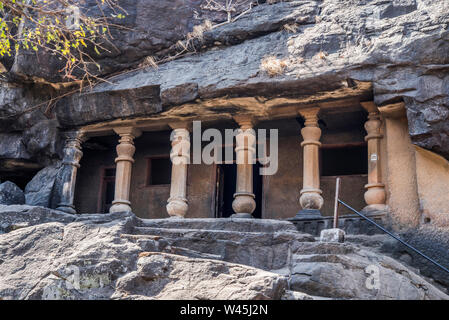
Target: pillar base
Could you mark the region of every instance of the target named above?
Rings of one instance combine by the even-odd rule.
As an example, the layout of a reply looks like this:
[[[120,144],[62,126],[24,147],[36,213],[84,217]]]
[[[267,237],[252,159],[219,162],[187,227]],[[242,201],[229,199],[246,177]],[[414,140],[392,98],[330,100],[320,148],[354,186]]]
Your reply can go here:
[[[65,212],[71,214],[75,214],[77,213],[74,207],[75,206],[64,205],[60,205],[55,209],[57,210]]]
[[[184,218],[188,210],[188,202],[186,198],[182,198],[178,197],[179,198],[170,197],[166,206],[167,213],[169,214],[170,218]]]
[[[300,220],[320,219],[322,218],[322,216],[320,210],[316,209],[301,209],[296,215],[295,217],[289,219],[287,219],[291,221]]]
[[[384,214],[388,211],[388,206],[384,204],[372,204],[364,207],[361,211],[361,213],[367,216],[373,215],[377,215]]]
[[[110,213],[119,212],[131,212],[132,210],[129,201],[119,201],[121,202],[112,201],[113,205],[111,206],[109,211]]]
[[[253,218],[252,214],[248,213],[236,213],[231,215],[231,218],[238,218],[238,219],[242,218],[247,219],[251,219]]]
[[[170,216],[166,219],[185,219],[184,216],[180,216],[174,215],[172,216]]]

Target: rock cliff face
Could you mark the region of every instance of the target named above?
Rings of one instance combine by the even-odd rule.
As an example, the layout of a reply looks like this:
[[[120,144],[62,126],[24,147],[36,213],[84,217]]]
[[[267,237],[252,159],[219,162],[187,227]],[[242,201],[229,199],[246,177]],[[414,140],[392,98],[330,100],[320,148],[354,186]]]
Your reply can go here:
[[[132,214],[72,215],[40,207],[24,206],[0,206],[0,299],[226,299],[413,299],[449,299],[446,294],[424,278],[413,268],[359,244],[319,243],[310,235],[297,232],[293,224],[283,221],[228,219],[140,220]]]
[[[377,105],[404,100],[406,104],[411,138],[414,143],[449,158],[449,75],[449,3],[444,0],[372,0],[280,1],[271,5],[262,1],[234,22],[204,32],[202,40],[193,40],[195,49],[187,55],[160,65],[158,69],[148,68],[131,70],[148,55],[161,59],[177,54],[176,42],[186,38],[186,34],[207,19],[216,24],[224,21],[223,13],[203,9],[204,1],[188,1],[140,0],[122,2],[129,15],[120,23],[133,30],[121,30],[114,33],[114,43],[119,50],[99,58],[103,77],[128,69],[127,73],[110,78],[110,82],[96,86],[94,90],[72,95],[61,100],[51,109],[46,103],[39,108],[33,107],[63,92],[59,84],[58,65],[51,57],[21,54],[5,64],[9,71],[8,83],[3,83],[0,93],[3,97],[0,107],[0,158],[20,160],[24,163],[33,162],[43,167],[59,156],[58,130],[80,125],[119,118],[157,114],[174,106],[194,101],[199,102],[218,97],[259,97],[259,101],[283,95],[314,99],[327,92],[356,85],[360,81],[372,83],[372,94]],[[271,55],[286,62],[284,73],[271,78],[260,69],[261,59]],[[248,9],[243,6],[236,9],[235,15]],[[294,28],[287,32],[283,26],[294,24]],[[40,129],[44,126],[50,131],[43,135]]]
[[[115,49],[99,58],[100,74],[110,81],[54,101],[50,100],[71,90],[57,72],[61,67],[54,57],[23,52],[13,58],[2,61],[7,69],[0,86],[0,173],[15,171],[35,173],[45,167],[22,191],[15,186],[0,184],[0,197],[3,203],[50,206],[53,183],[60,164],[61,152],[61,131],[89,124],[117,119],[161,115],[177,106],[185,106],[184,113],[197,112],[213,99],[255,98],[261,105],[279,97],[294,98],[306,103],[328,98],[331,92],[348,92],[362,88],[365,99],[372,99],[379,105],[400,101],[406,102],[411,142],[449,158],[449,2],[445,0],[347,0],[259,1],[250,11],[245,4],[235,9],[234,17],[244,12],[236,21],[205,31],[201,37],[193,39],[186,54],[173,58],[180,51],[177,41],[185,39],[194,27],[209,19],[214,25],[225,21],[225,13],[204,9],[205,0],[125,0],[120,3],[129,15],[117,22],[128,28],[113,31]],[[243,222],[198,220],[173,223],[161,221],[142,221],[130,214],[72,216],[40,207],[22,206],[0,207],[0,250],[0,298],[39,299],[108,299],[188,298],[243,299],[299,299],[329,298],[448,299],[445,293],[419,275],[418,271],[367,247],[368,242],[356,239],[357,244],[321,244],[309,235],[299,233],[287,222]],[[286,64],[283,72],[272,77],[261,69],[261,61],[268,56],[272,56]],[[423,247],[440,254],[433,239],[447,244],[447,238],[436,237],[432,230],[422,230]],[[157,68],[136,66],[149,56],[165,61]],[[380,274],[380,282],[367,283],[366,267]],[[403,251],[394,249],[396,259],[404,256]],[[225,113],[231,109],[217,107],[214,112]],[[436,274],[433,270],[423,269],[425,275]],[[91,8],[95,1],[85,1]],[[447,287],[448,279],[439,282]]]

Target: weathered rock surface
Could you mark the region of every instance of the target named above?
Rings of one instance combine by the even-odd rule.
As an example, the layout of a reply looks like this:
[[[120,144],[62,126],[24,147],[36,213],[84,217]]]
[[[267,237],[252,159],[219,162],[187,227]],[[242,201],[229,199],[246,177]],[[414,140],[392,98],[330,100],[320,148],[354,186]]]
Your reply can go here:
[[[269,5],[264,1],[232,23],[226,24],[204,33],[202,41],[193,40],[197,52],[160,65],[157,69],[147,68],[118,75],[99,85],[92,91],[87,90],[61,100],[56,106],[56,118],[64,128],[120,118],[157,115],[175,106],[220,97],[259,97],[257,101],[282,96],[316,100],[325,93],[362,81],[371,82],[373,87],[366,98],[382,104],[404,100],[407,108],[410,135],[414,143],[449,158],[448,128],[449,118],[449,29],[449,3],[444,0],[309,1],[284,1]],[[114,43],[118,49],[99,59],[104,75],[136,66],[145,56],[166,57],[177,52],[176,42],[185,38],[187,33],[207,19],[216,24],[225,20],[223,13],[202,9],[203,1],[191,1],[139,0],[120,3],[128,13],[126,18],[116,22],[129,28],[114,31]],[[0,107],[0,131],[14,131],[18,134],[46,118],[41,110],[22,113],[38,101],[52,97],[51,90],[38,90],[31,85],[26,86],[5,84],[0,93],[3,98]],[[51,82],[59,82],[62,78],[54,71],[60,69],[54,59],[21,53],[13,62],[10,73],[30,80],[41,79]],[[271,78],[259,68],[261,60],[270,54],[287,62],[285,73]],[[47,137],[31,139],[26,134],[24,141],[31,141],[26,151],[52,157],[56,154],[53,150],[54,143],[47,143]],[[294,23],[298,26],[295,32],[286,32],[282,26]],[[214,111],[224,113],[234,110],[231,105]],[[234,16],[248,8],[243,6],[236,9]],[[85,6],[92,6],[95,2],[87,2]],[[184,115],[193,112],[187,108]]]
[[[5,233],[22,228],[53,222],[69,223],[75,220],[77,216],[70,215],[63,212],[41,207],[25,205],[0,205],[0,234]]]
[[[42,163],[46,165],[50,165],[52,160],[60,157],[60,152],[62,148],[62,143],[60,140],[58,125],[57,120],[42,120],[34,125],[30,128],[24,131],[23,137],[23,141],[26,146],[26,149],[29,154],[33,155],[33,157],[38,163]]]
[[[22,135],[17,133],[0,133],[0,158],[5,159],[11,159],[30,160],[31,157],[27,150],[25,145],[23,142]]]
[[[48,119],[43,112],[45,107],[43,108],[36,108],[37,104],[41,103],[43,98],[49,94],[48,89],[39,88],[39,85],[35,85],[17,84],[0,81],[0,132],[5,132],[20,131],[30,127],[42,120]]]
[[[130,213],[72,215],[44,208],[28,206],[0,206],[0,224],[4,233],[0,235],[0,297],[4,299],[279,299],[327,299],[332,298],[365,299],[449,299],[446,295],[408,267],[379,253],[372,252],[358,245],[315,242],[313,237],[295,231],[294,226],[287,222],[266,220],[236,221],[225,219],[185,219],[175,230],[176,221],[164,220],[140,220]],[[370,266],[378,267],[380,271],[380,289],[370,289],[366,284],[371,278],[364,270]],[[206,249],[212,246],[214,250],[221,247],[224,251],[212,253]]]
[[[290,283],[291,289],[314,295],[340,299],[378,299],[382,300],[389,299],[414,300],[448,299],[448,296],[418,275],[410,268],[389,257],[349,244],[325,243],[301,243],[301,245],[293,256],[293,265]]]
[[[16,185],[13,182],[7,181],[0,184],[0,204],[6,205],[23,204],[24,204],[25,200],[25,197],[23,191]]]
[[[44,114],[48,104],[41,105],[45,97],[49,97],[50,92],[48,88],[39,88],[39,85],[5,83],[0,81],[0,177],[4,171],[35,169],[49,164],[52,159],[59,157],[60,148],[59,143],[59,125],[57,119],[49,120],[48,117],[55,117],[50,114]]]
[[[138,298],[170,299],[177,300],[181,299],[208,300],[214,299],[225,300],[239,300],[248,299],[253,300],[280,299],[285,290],[287,283],[287,279],[272,273],[241,265],[196,258],[190,258],[177,255],[162,253],[144,253],[140,254],[137,263],[137,270],[126,275],[118,280],[116,287],[117,291],[112,298],[140,299]]]
[[[382,254],[387,254],[397,260],[419,269],[422,275],[435,279],[436,283],[446,288],[449,288],[449,274],[436,266],[390,237],[384,234],[374,236],[358,235],[350,235],[348,241],[362,245]],[[446,268],[449,266],[449,252],[447,249],[449,246],[449,233],[447,229],[424,224],[420,228],[399,233],[400,238],[404,240],[430,257]]]
[[[57,204],[52,202],[53,196],[53,187],[59,168],[60,170],[61,162],[57,162],[46,167],[38,172],[29,183],[25,186],[25,202],[27,205],[48,207],[49,208]]]
[[[280,95],[305,97],[342,88],[346,79],[373,82],[374,101],[379,105],[404,99],[408,111],[410,134],[415,143],[448,157],[447,141],[448,109],[448,92],[449,34],[448,27],[449,13],[447,1],[410,0],[404,1],[328,1],[296,1],[260,6],[233,23],[215,29],[204,34],[205,46],[211,43],[225,44],[203,52],[163,64],[157,69],[148,68],[111,78],[111,82],[98,85],[93,92],[76,95],[61,101],[57,113],[60,120],[64,125],[89,123],[101,120],[96,112],[95,104],[101,96],[131,92],[137,90],[151,90],[156,94],[150,109],[154,110],[188,102],[226,96],[236,97],[261,96],[267,98]],[[268,54],[289,62],[285,74],[272,78],[260,69],[260,62]],[[296,22],[298,26],[297,32],[292,34],[278,29],[286,22]],[[134,102],[127,107],[141,108],[139,103]]]

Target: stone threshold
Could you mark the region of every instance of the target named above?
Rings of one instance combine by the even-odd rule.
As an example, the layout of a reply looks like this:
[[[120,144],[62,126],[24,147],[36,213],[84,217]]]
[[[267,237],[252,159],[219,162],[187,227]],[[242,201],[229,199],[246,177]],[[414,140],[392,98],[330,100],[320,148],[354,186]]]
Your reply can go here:
[[[365,235],[381,234],[382,232],[369,222],[356,214],[349,215],[344,215],[339,217],[338,228],[343,229],[348,234],[367,234]],[[319,218],[308,218],[302,219],[292,218],[287,220],[295,225],[298,231],[308,233],[316,236],[320,235],[321,230],[333,228],[333,223],[334,219],[333,216],[324,216]],[[375,222],[381,224],[386,215],[384,212],[378,212],[365,215]]]

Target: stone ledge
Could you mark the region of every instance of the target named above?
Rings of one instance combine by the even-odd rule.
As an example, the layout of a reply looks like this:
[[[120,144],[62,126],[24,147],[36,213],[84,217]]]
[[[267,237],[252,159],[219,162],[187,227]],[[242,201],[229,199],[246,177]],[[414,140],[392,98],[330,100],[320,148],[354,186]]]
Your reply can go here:
[[[348,234],[366,234],[370,235],[383,233],[373,225],[359,216],[357,215],[346,215],[339,217],[339,221],[338,228],[342,229]],[[290,220],[296,227],[298,231],[311,234],[315,236],[319,236],[321,231],[325,229],[329,229],[333,228],[333,216],[327,216],[320,218],[314,219],[294,220]],[[385,216],[385,212],[381,214],[370,215],[367,217],[376,222],[381,224]]]

